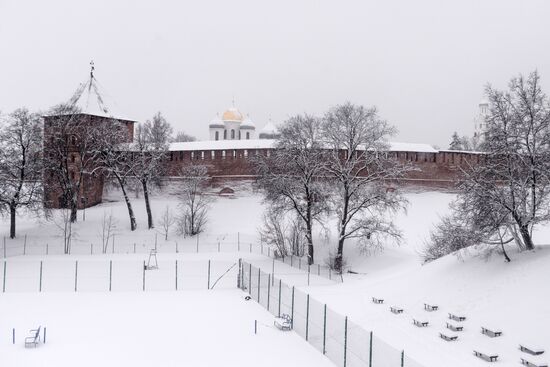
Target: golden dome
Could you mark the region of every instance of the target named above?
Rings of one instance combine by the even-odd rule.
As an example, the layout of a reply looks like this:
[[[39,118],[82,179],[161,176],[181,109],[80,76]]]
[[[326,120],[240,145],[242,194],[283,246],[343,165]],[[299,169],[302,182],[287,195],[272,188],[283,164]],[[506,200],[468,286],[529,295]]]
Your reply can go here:
[[[224,112],[222,116],[222,120],[225,121],[233,121],[242,122],[243,120],[243,116],[241,112],[236,109],[237,108],[232,107]]]

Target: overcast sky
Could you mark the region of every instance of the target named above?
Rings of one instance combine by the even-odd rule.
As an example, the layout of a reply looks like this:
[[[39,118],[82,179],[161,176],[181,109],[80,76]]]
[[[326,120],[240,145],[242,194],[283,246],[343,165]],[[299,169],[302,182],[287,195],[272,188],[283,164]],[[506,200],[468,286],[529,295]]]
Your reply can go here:
[[[321,114],[331,106],[347,101],[379,108],[381,115],[399,129],[395,141],[428,143],[446,147],[453,131],[471,135],[473,122],[486,82],[503,89],[512,76],[538,69],[546,92],[550,94],[550,1],[464,0],[336,1],[260,0],[178,1],[55,0],[51,1],[0,0],[0,110],[5,113],[23,105],[31,109],[44,109],[69,99],[79,84],[88,78],[90,59],[95,61],[97,78],[114,110],[143,122],[160,110],[175,127],[203,139],[207,138],[209,120],[229,107],[234,96],[238,108],[261,128],[270,116],[277,123],[296,113]]]

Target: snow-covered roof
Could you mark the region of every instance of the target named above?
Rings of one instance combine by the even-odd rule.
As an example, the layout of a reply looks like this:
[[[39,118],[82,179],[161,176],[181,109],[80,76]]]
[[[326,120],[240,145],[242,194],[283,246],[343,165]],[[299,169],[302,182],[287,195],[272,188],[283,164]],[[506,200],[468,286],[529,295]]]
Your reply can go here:
[[[260,134],[266,134],[271,135],[276,134],[277,130],[276,126],[273,124],[271,120],[269,120],[267,124],[260,130]]]
[[[223,127],[225,126],[223,120],[218,116],[220,115],[216,115],[216,117],[210,121],[209,127]]]
[[[269,149],[275,147],[276,139],[251,139],[249,140],[228,140],[206,141],[183,142],[171,143],[169,149],[171,151],[186,151],[209,150],[251,149]],[[439,151],[427,144],[392,142],[391,142],[389,142],[389,151],[404,151],[413,152],[436,153]]]
[[[240,127],[242,129],[255,129],[255,125],[248,115],[242,123]]]
[[[183,151],[206,150],[218,150],[241,149],[268,149],[273,147],[276,141],[272,139],[250,139],[248,140],[228,140],[206,141],[180,142],[171,143],[169,149],[171,151]]]

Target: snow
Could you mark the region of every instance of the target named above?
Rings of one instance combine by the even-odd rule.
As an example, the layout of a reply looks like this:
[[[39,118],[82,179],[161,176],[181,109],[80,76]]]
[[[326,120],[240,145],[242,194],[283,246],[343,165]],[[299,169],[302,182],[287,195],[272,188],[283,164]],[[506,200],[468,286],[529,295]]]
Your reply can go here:
[[[169,149],[171,151],[185,151],[208,150],[248,149],[270,149],[274,147],[277,141],[273,139],[250,139],[248,140],[229,140],[207,141],[181,142],[171,143]],[[439,151],[427,144],[411,143],[393,142],[389,142],[389,151],[425,152],[426,153],[436,153]]]
[[[273,327],[273,317],[253,301],[245,301],[241,290],[228,290],[170,292],[70,293],[45,293],[3,294],[0,298],[0,308],[5,316],[0,321],[0,366],[55,366],[62,367],[83,366],[131,366],[135,367],[164,366],[257,366],[260,360],[262,366],[333,366],[326,358],[293,332],[281,332]],[[40,326],[47,328],[47,342],[34,349],[24,349],[23,340],[30,330]],[[12,328],[16,328],[16,345],[11,344]],[[254,320],[259,320],[258,334],[254,335]]]
[[[323,303],[375,335],[396,350],[406,350],[406,355],[426,367],[485,366],[487,362],[473,356],[473,349],[499,354],[499,365],[518,365],[521,356],[529,360],[538,359],[518,351],[519,343],[529,343],[548,352],[550,348],[550,308],[548,304],[548,280],[550,276],[550,247],[542,245],[550,242],[550,225],[541,226],[534,235],[539,246],[534,252],[518,253],[510,248],[511,263],[505,263],[501,255],[484,256],[474,249],[457,257],[452,255],[422,266],[419,254],[433,224],[448,211],[448,205],[456,196],[451,192],[409,191],[404,194],[410,202],[406,213],[399,214],[393,221],[403,232],[405,239],[401,245],[389,244],[384,251],[363,255],[351,240],[346,244],[345,255],[349,267],[359,274],[346,274],[342,285],[315,277],[308,288],[306,272],[277,263],[276,274],[285,282],[309,293],[313,300]],[[267,325],[272,325],[273,319],[252,302],[242,302],[241,293],[232,289],[230,282],[211,292],[191,289],[177,292],[164,290],[160,278],[168,275],[162,270],[154,276],[160,277],[155,292],[131,292],[129,288],[110,293],[88,286],[96,292],[60,293],[5,293],[0,296],[0,309],[11,318],[0,318],[0,365],[35,365],[37,361],[63,358],[58,366],[74,365],[74,357],[94,349],[89,365],[120,365],[120,358],[130,358],[121,364],[139,366],[153,363],[165,365],[192,361],[191,365],[202,365],[194,359],[203,356],[205,365],[217,365],[218,357],[226,364],[232,365],[237,355],[241,356],[240,364],[261,360],[274,365],[323,365],[327,360],[314,351],[294,333],[276,333],[266,337],[265,345],[247,335],[255,318]],[[195,262],[199,272],[207,260],[229,264],[241,257],[271,273],[272,260],[260,255],[258,248],[250,255],[248,245],[257,243],[263,208],[261,196],[248,186],[230,183],[236,194],[231,197],[217,197],[211,209],[207,232],[201,236],[198,255],[195,239],[184,240],[172,234],[166,242],[159,232],[146,230],[146,217],[142,198],[132,200],[138,221],[138,230],[130,234],[124,203],[117,191],[108,192],[106,203],[86,210],[86,222],[79,221],[75,226],[78,234],[73,255],[42,255],[45,243],[52,245],[61,241],[52,223],[22,215],[18,219],[19,239],[7,242],[9,251],[22,250],[23,234],[27,234],[27,245],[34,255],[8,257],[8,268],[27,264],[35,275],[39,260],[65,265],[78,260],[84,277],[85,265],[94,262],[103,269],[109,259],[132,266],[143,263],[157,236],[161,269],[175,260]],[[88,255],[91,243],[99,250],[99,223],[104,212],[111,213],[119,219],[115,254]],[[39,322],[48,327],[48,344],[33,352],[9,344],[12,326],[22,330],[35,328]],[[316,262],[322,264],[334,247],[335,225],[331,218],[328,238],[316,234]],[[168,205],[174,211],[178,204],[172,193],[176,188],[167,188],[166,192],[153,194],[153,214],[157,220]],[[206,342],[198,328],[213,328],[219,322],[223,323],[211,343]],[[481,334],[481,327],[487,325],[503,330],[502,337],[490,338]],[[429,327],[419,328],[412,324],[412,315],[429,320]],[[463,332],[453,332],[445,328],[446,321],[465,326]],[[441,330],[459,337],[457,341],[447,342],[438,337]],[[21,291],[35,289],[35,285],[19,277]],[[282,360],[292,353],[307,358],[307,362]],[[466,322],[448,320],[448,312],[466,316]],[[7,234],[10,222],[4,218],[0,223],[0,233]],[[423,303],[438,304],[439,310],[431,312],[424,311]],[[402,306],[404,313],[396,315],[389,311],[390,305]],[[385,299],[382,305],[372,303],[373,296]],[[176,348],[173,340],[181,337],[182,348]],[[103,352],[114,364],[101,360]],[[137,242],[138,253],[134,255],[131,248]],[[181,253],[174,254],[176,240]],[[214,348],[215,353],[206,353],[204,348]],[[71,336],[83,334],[81,342]],[[126,351],[133,346],[137,356]],[[15,282],[16,273],[7,279]],[[275,331],[265,327],[265,334]],[[108,332],[102,331],[112,325]]]

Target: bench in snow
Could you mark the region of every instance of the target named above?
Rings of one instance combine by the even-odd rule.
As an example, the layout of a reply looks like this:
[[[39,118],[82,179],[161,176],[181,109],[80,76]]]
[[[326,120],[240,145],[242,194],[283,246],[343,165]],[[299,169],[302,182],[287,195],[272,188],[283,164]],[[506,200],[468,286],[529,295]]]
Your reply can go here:
[[[498,358],[498,355],[496,354],[488,354],[474,350],[473,352],[475,356],[488,362],[496,362]]]
[[[383,304],[384,300],[384,299],[373,297],[372,298],[372,302],[376,304]]]
[[[399,314],[403,313],[403,309],[399,307],[395,306],[391,306],[390,309],[391,312],[395,314]]]
[[[448,313],[449,317],[449,319],[459,322],[465,321],[467,317],[459,315],[451,313]]]
[[[544,353],[544,349],[530,345],[529,346],[526,344],[521,344],[520,343],[519,348],[522,352],[527,353],[533,355],[539,355]]]
[[[291,330],[292,328],[292,321],[291,317],[287,314],[284,314],[280,316],[282,317],[276,317],[274,321],[274,324],[278,329],[283,330]]]
[[[453,335],[447,334],[444,332],[440,332],[439,335],[441,339],[448,341],[455,341],[459,338],[458,337],[457,335]]]
[[[36,347],[37,345],[40,341],[40,334],[41,326],[40,326],[36,329],[30,330],[31,336],[29,336],[25,338],[25,348],[32,347]]]
[[[413,318],[413,324],[419,327],[427,327],[429,324],[429,322],[425,320],[417,319]]]
[[[455,332],[458,332],[463,331],[463,326],[453,325],[452,323],[446,322],[446,327],[451,330]]]
[[[524,358],[521,358],[521,364],[525,366],[532,367],[548,367],[548,363],[539,361],[534,361],[532,360],[530,361]]]
[[[426,303],[424,303],[424,309],[427,311],[434,311],[438,310],[438,306],[437,305],[433,305]]]
[[[480,328],[482,329],[481,333],[490,337],[498,337],[502,335],[502,331],[501,331],[497,329],[491,329],[484,327]]]

